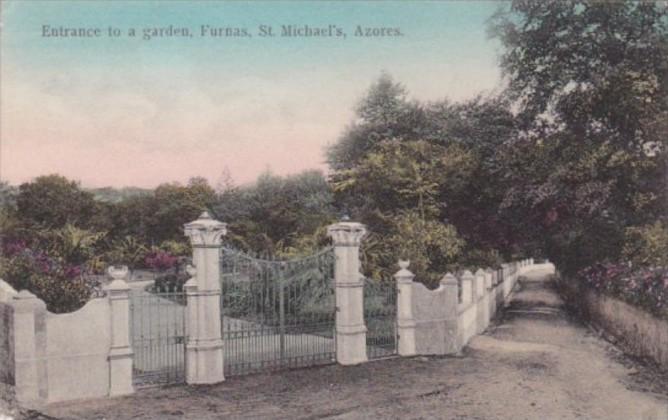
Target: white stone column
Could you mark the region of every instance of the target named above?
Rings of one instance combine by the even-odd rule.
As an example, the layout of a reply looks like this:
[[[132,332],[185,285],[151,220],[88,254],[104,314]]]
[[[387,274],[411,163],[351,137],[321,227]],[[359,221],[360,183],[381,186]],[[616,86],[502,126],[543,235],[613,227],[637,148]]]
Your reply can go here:
[[[368,361],[366,349],[366,335],[367,329],[365,325],[363,306],[364,279],[360,272],[359,249],[362,238],[366,235],[367,231],[363,224],[352,222],[341,222],[328,226],[328,234],[333,240],[335,256],[335,290],[337,311],[336,316],[336,332],[337,362],[343,365],[349,365],[361,363]]]
[[[109,396],[127,395],[133,393],[132,374],[133,354],[130,343],[129,320],[129,287],[126,281],[129,273],[127,265],[120,267],[109,267],[108,272],[113,281],[104,288],[107,292],[110,305],[111,346],[108,357],[109,363],[109,375],[110,381]]]
[[[27,290],[21,290],[13,298],[14,344],[15,395],[18,402],[27,407],[39,407],[46,403],[48,396],[48,378],[44,366],[40,366],[45,360],[45,344],[45,339],[40,340],[40,335],[45,336],[46,308],[45,303]]]
[[[414,317],[412,308],[413,304],[413,280],[416,276],[408,270],[409,261],[399,261],[400,270],[394,276],[397,282],[397,308],[398,344],[398,352],[400,356],[412,356],[416,354],[416,339],[415,335],[416,323]]]
[[[209,384],[224,381],[223,362],[223,344],[221,331],[220,274],[220,252],[222,237],[227,233],[226,224],[213,219],[208,213],[204,211],[198,219],[184,226],[185,235],[189,237],[193,250],[193,263],[196,269],[194,280],[197,289],[192,288],[192,283],[187,287],[189,324],[188,339],[186,346],[186,378],[188,384]]]

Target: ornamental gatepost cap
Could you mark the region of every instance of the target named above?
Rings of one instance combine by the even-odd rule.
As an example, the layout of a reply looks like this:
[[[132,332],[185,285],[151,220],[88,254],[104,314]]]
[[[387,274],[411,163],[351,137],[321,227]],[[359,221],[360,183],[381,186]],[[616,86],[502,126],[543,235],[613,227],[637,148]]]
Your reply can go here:
[[[367,229],[362,223],[354,222],[349,222],[340,222],[329,226],[327,230],[328,237],[331,237],[335,246],[360,246],[362,239],[367,235]]]
[[[401,282],[412,282],[415,276],[408,268],[410,261],[408,260],[400,260],[398,263],[400,270],[394,275],[395,279]]]
[[[214,219],[211,216],[207,211],[204,211],[197,220],[191,222],[184,225],[184,234],[190,239],[192,246],[215,246],[220,245],[222,237],[227,234],[227,224]]]

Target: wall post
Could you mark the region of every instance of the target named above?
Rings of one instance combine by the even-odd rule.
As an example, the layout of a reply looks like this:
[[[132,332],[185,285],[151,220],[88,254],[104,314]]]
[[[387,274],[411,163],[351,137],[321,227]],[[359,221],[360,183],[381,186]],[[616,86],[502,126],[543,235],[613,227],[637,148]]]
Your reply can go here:
[[[222,238],[227,232],[226,224],[213,219],[207,212],[203,212],[197,220],[184,225],[184,233],[190,240],[193,250],[193,263],[196,268],[195,281],[196,289],[189,287],[187,292],[189,321],[188,340],[186,346],[186,379],[188,384],[209,384],[224,381],[223,362],[223,344],[221,330],[221,318],[220,251]]]
[[[486,329],[489,323],[489,295],[486,288],[486,272],[480,268],[475,273],[476,294],[477,316],[477,333],[480,334]]]
[[[113,281],[104,288],[107,292],[110,306],[111,321],[111,345],[108,358],[109,362],[109,396],[127,395],[133,393],[132,374],[133,354],[130,343],[129,322],[129,287],[126,281],[129,273],[127,266],[113,267],[108,268],[108,273]]]
[[[461,298],[462,304],[468,305],[474,302],[473,297],[473,284],[475,279],[473,275],[469,270],[465,270],[461,277],[461,285],[462,289]]]
[[[364,278],[360,272],[359,249],[361,242],[367,231],[363,224],[354,222],[340,222],[329,226],[327,232],[333,241],[335,256],[335,272],[334,276],[336,301],[336,352],[337,362],[343,365],[351,365],[365,362],[368,360],[366,348],[366,335],[367,329],[365,325],[363,300]]]
[[[14,311],[14,342],[15,394],[17,401],[26,406],[33,407],[38,407],[46,403],[48,395],[48,378],[45,364],[46,330],[46,307],[45,303],[27,290],[21,290],[13,297],[12,304]]]
[[[398,352],[400,356],[412,356],[416,354],[416,339],[415,335],[416,323],[412,309],[413,303],[413,280],[415,275],[408,270],[409,261],[399,261],[400,270],[394,276],[397,283],[397,314],[398,340]]]
[[[457,279],[453,274],[448,273],[441,279],[440,284],[445,289],[444,298],[444,304],[446,308],[445,321],[445,343],[444,350],[445,354],[456,354],[461,351],[458,322],[459,286]]]

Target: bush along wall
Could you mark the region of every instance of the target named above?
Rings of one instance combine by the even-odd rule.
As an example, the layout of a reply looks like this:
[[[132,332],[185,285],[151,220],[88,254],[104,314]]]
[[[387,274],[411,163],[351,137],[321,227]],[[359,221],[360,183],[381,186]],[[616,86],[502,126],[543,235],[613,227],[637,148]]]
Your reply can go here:
[[[618,299],[648,312],[660,318],[668,319],[668,267],[654,267],[634,268],[627,264],[609,263],[602,263],[591,266],[580,271],[577,276],[578,282],[586,288]]]

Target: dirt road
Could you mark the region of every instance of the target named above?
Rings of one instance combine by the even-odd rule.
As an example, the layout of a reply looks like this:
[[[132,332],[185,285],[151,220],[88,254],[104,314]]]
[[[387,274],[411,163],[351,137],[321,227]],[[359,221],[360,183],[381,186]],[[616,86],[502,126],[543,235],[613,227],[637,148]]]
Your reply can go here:
[[[44,413],[57,418],[88,419],[216,419],[220,418],[349,419],[381,418],[386,419],[645,419],[668,420],[668,380],[651,369],[629,360],[613,347],[565,314],[560,300],[543,272],[532,272],[523,280],[503,318],[485,334],[474,338],[461,357],[390,359],[353,367],[330,366],[230,379],[221,385],[193,387],[183,386],[142,391],[131,397],[108,400],[100,400],[49,407]]]

